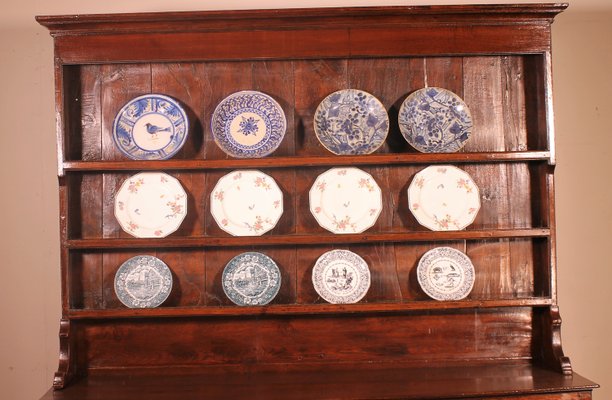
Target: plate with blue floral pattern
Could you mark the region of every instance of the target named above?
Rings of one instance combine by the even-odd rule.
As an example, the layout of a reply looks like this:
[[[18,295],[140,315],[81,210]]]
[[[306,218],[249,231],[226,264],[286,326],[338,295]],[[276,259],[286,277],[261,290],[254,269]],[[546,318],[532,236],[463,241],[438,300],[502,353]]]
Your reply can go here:
[[[116,116],[113,125],[113,139],[119,150],[129,158],[137,160],[162,160],[171,158],[183,147],[188,135],[188,119],[184,110],[176,100],[161,94],[147,94],[133,99],[123,106]]]
[[[473,123],[469,108],[461,98],[453,92],[446,89],[435,87],[427,87],[414,92],[407,97],[402,104],[399,111],[398,120],[401,133],[409,144],[417,150],[424,153],[446,153],[455,152],[462,148],[471,135]]]
[[[238,158],[257,158],[264,157],[274,152],[282,142],[286,131],[286,118],[281,106],[269,95],[256,91],[239,91],[228,96],[218,104],[212,116],[211,127],[214,139],[218,146],[228,155]]]
[[[461,251],[448,247],[437,247],[426,252],[419,261],[417,268],[417,278],[420,285],[424,292],[430,297],[438,301],[459,300],[466,298],[472,290],[475,279],[475,272],[474,267],[469,257]]]
[[[265,305],[272,301],[278,293],[281,285],[281,276],[279,268],[272,258],[262,253],[256,252],[246,252],[236,256],[228,262],[222,273],[222,284],[224,292],[229,299],[236,305],[245,306]]]
[[[168,297],[172,289],[173,278],[170,268],[161,260],[153,256],[145,255],[139,255],[129,259],[123,263],[115,274],[114,285],[115,292],[119,300],[126,306],[132,308],[153,308],[162,304]]]
[[[356,155],[369,154],[377,150],[384,142],[387,136],[389,128],[389,121],[387,112],[384,106],[376,97],[364,91],[355,89],[346,89],[337,91],[327,96],[317,107],[314,118],[314,128],[316,136],[322,145],[331,152],[337,155]]]

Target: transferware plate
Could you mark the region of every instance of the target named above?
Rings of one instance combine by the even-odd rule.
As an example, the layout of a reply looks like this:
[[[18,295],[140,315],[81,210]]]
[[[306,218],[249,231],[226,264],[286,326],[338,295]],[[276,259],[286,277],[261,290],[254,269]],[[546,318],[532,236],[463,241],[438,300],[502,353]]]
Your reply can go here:
[[[161,260],[155,257],[147,255],[140,255],[131,258],[123,263],[115,274],[114,284],[115,292],[119,300],[126,306],[132,308],[153,308],[162,304],[168,297],[172,289],[173,280],[171,271],[167,265]]]
[[[328,302],[334,304],[344,304],[355,303],[361,300],[367,293],[371,284],[370,276],[370,272],[367,264],[364,259],[357,254],[347,250],[336,249],[325,253],[318,258],[313,269],[312,276],[312,281],[315,289],[319,296]]]
[[[461,300],[468,296],[474,286],[475,274],[474,267],[469,257],[460,251],[449,247],[439,247],[430,250],[421,257],[417,267],[417,276],[420,286],[427,295],[436,300]]]
[[[245,252],[233,258],[225,267],[222,276],[223,290],[227,297],[234,303],[241,306],[258,305],[265,305],[272,301],[279,291],[281,284],[281,276],[280,271],[276,263],[267,255],[257,252]]]

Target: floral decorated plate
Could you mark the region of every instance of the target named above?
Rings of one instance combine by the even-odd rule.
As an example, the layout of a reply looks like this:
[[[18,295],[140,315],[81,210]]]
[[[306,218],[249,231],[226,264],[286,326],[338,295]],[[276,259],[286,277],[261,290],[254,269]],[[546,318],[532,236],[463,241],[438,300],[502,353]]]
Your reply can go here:
[[[320,226],[333,233],[340,234],[360,233],[373,226],[382,211],[382,198],[381,189],[371,175],[357,168],[349,167],[347,168],[333,168],[318,176],[311,188],[309,194],[309,200],[310,210]]]
[[[314,129],[317,137],[321,144],[331,152],[338,155],[353,155],[370,154],[379,148],[384,142],[387,136],[389,128],[388,115],[384,106],[377,98],[367,92],[355,89],[345,89],[329,94],[317,107],[314,118]]]
[[[454,93],[446,89],[434,87],[428,87],[416,91],[407,97],[401,106],[399,112],[398,120],[401,133],[410,145],[420,152],[431,153],[455,152],[462,148],[471,135],[473,123],[469,109],[462,99]]]
[[[265,305],[272,301],[279,291],[281,284],[281,276],[280,271],[277,265],[271,258],[264,254],[256,252],[245,252],[233,258],[225,267],[222,276],[222,283],[224,292],[229,299],[234,303],[241,306],[258,305]]]
[[[260,236],[275,227],[283,212],[283,194],[273,178],[257,170],[236,170],[220,178],[213,190],[210,199],[211,212],[219,227],[226,232],[235,236]]]
[[[124,181],[115,198],[115,205],[114,210],[115,216],[124,231],[138,238],[146,238],[165,237],[177,230],[186,216],[187,210],[187,196],[183,188],[177,179],[164,173],[154,172],[144,172],[135,175]]]
[[[436,300],[461,300],[468,296],[474,286],[475,274],[474,267],[469,257],[460,251],[449,247],[438,247],[429,251],[422,256],[417,267],[417,278],[420,285],[423,290],[427,295]]]
[[[168,297],[171,291],[173,280],[171,271],[165,263],[159,259],[155,257],[147,255],[140,255],[131,258],[123,263],[115,274],[114,284],[115,292],[119,300],[126,306],[132,308],[153,308],[162,304]]]
[[[159,94],[148,94],[131,99],[116,115],[113,126],[113,138],[116,145],[122,153],[130,158],[138,160],[162,160],[171,158],[178,152],[185,143],[188,133],[188,118],[183,108],[173,99],[167,96]]]
[[[410,210],[420,224],[434,231],[461,230],[470,225],[474,220],[480,208],[480,200],[479,189],[469,174],[459,168],[448,165],[435,165],[426,168],[415,175],[408,189],[408,202]]]
[[[284,138],[286,127],[286,119],[283,111],[279,104],[271,97],[266,94],[256,91],[242,91],[231,94],[218,104],[212,116],[211,125],[214,140],[221,149],[229,155],[238,158],[257,158],[267,156],[276,150]]]
[[[323,299],[332,304],[346,304],[355,303],[359,301],[365,296],[369,289],[371,281],[369,268],[365,260],[355,253],[347,250],[333,250],[323,254],[317,260],[313,269],[312,276],[313,285],[316,291]]]

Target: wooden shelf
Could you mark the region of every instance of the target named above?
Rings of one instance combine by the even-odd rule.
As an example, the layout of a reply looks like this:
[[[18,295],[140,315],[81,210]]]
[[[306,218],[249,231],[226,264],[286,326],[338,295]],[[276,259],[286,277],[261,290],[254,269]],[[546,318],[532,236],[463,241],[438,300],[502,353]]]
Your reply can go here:
[[[430,154],[420,153],[378,154],[363,156],[339,156],[335,155],[325,156],[271,157],[253,159],[186,160],[144,161],[129,160],[123,161],[66,161],[61,165],[66,172],[86,171],[96,172],[160,170],[170,171],[175,170],[204,170],[250,168],[273,168],[312,167],[354,165],[384,165],[450,163],[503,162],[550,161],[550,151],[524,151],[520,152],[499,152]]]
[[[524,298],[522,299],[488,300],[434,301],[425,300],[406,303],[361,303],[345,305],[325,304],[301,304],[257,306],[250,307],[228,306],[184,307],[162,307],[151,309],[125,309],[90,310],[70,309],[69,316],[73,319],[106,319],[129,318],[190,317],[260,316],[305,315],[348,314],[363,313],[378,314],[433,310],[449,310],[491,308],[532,307],[544,307],[553,304],[551,298]]]
[[[298,367],[284,366],[276,370],[260,369],[255,366],[241,365],[199,369],[184,367],[181,372],[155,369],[146,371],[125,368],[95,372],[89,376],[76,381],[70,388],[57,392],[49,391],[41,400],[77,399],[81,400],[108,399],[131,399],[142,398],[164,400],[178,399],[185,400],[218,399],[250,400],[357,399],[367,400],[390,399],[426,400],[430,399],[485,398],[512,400],[528,398],[523,396],[534,395],[533,400],[585,400],[588,392],[599,386],[577,374],[565,376],[533,364],[526,360],[502,360],[461,363],[449,360],[443,365],[414,366],[395,363],[336,365],[328,363],[323,368],[320,363],[303,364]],[[562,397],[552,397],[552,393],[564,393]],[[573,392],[586,394],[572,396]]]
[[[414,242],[435,241],[470,240],[481,240],[503,238],[529,238],[547,237],[551,234],[549,228],[521,228],[519,229],[469,230],[455,231],[429,231],[390,233],[367,233],[339,235],[324,234],[288,235],[266,235],[251,237],[224,236],[220,237],[170,237],[159,239],[120,238],[84,239],[70,239],[64,245],[69,249],[115,249],[138,248],[188,248],[221,247],[299,245],[317,245],[333,243],[337,244]]]

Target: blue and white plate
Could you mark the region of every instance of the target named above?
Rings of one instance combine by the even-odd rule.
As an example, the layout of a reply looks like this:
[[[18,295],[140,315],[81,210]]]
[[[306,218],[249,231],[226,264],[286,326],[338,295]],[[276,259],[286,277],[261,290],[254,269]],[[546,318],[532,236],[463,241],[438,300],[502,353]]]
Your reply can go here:
[[[370,271],[368,265],[364,259],[357,254],[348,250],[338,249],[326,252],[318,258],[312,272],[312,279],[313,285],[317,293],[326,301],[333,304],[349,304],[356,303],[362,299],[367,293],[370,287],[371,282]]]
[[[231,94],[218,104],[212,116],[211,127],[215,142],[228,155],[238,158],[257,158],[267,156],[276,150],[283,140],[286,130],[286,119],[283,111],[279,104],[271,97],[258,91],[242,91]]]
[[[420,285],[424,292],[430,297],[438,301],[459,300],[466,298],[472,290],[475,279],[475,272],[474,267],[469,257],[460,251],[449,247],[437,247],[426,252],[419,261],[417,268],[417,278]]]
[[[162,160],[171,158],[178,152],[185,143],[188,133],[188,118],[183,108],[173,99],[167,96],[159,94],[148,94],[131,99],[116,115],[113,125],[113,138],[116,145],[122,153],[132,159],[139,160]]]
[[[409,144],[417,150],[424,153],[444,153],[455,152],[462,148],[471,135],[473,124],[469,109],[462,99],[454,93],[446,89],[435,87],[427,87],[414,92],[405,99],[400,108],[398,120],[401,133]]]
[[[122,264],[116,273],[114,281],[115,292],[119,300],[126,306],[132,308],[153,308],[162,304],[168,297],[172,289],[172,274],[168,266],[162,261],[154,256],[144,255],[139,255],[129,259]]]
[[[377,98],[367,92],[355,89],[347,89],[334,92],[326,97],[317,107],[314,118],[314,129],[317,137],[321,144],[331,152],[338,155],[355,155],[370,154],[379,148],[384,142],[387,136],[389,128],[389,122],[388,115],[384,106]]]
[[[271,258],[264,254],[256,252],[245,252],[235,257],[227,263],[222,274],[222,284],[224,292],[229,299],[238,306],[246,306],[265,305],[272,301],[279,291],[281,283],[281,276],[279,268]]]

